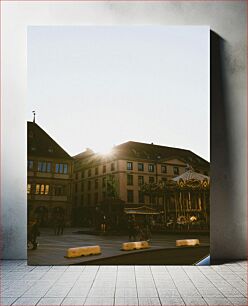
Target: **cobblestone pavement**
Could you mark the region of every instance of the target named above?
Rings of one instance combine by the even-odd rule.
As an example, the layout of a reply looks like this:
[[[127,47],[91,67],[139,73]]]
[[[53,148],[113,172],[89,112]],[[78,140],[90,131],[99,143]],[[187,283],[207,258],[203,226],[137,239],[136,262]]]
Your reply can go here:
[[[127,236],[92,235],[84,234],[77,234],[75,233],[81,229],[71,228],[66,228],[63,236],[55,236],[52,229],[41,228],[41,236],[38,237],[39,243],[38,249],[34,251],[30,250],[28,252],[29,264],[34,264],[63,265],[82,262],[112,256],[123,255],[123,251],[120,250],[122,243],[129,241]],[[202,234],[197,235],[193,234],[177,233],[179,234],[153,234],[151,241],[151,248],[152,250],[164,248],[175,248],[175,243],[176,239],[193,238],[198,238],[202,246],[209,246],[209,236]],[[94,245],[99,244],[102,250],[102,254],[95,256],[70,259],[64,258],[67,248],[73,247]]]
[[[36,305],[136,305],[229,305],[247,305],[247,262],[245,261],[221,265],[205,266],[200,267],[194,266],[28,266],[25,260],[6,260],[1,262],[1,305],[23,305],[27,306]]]

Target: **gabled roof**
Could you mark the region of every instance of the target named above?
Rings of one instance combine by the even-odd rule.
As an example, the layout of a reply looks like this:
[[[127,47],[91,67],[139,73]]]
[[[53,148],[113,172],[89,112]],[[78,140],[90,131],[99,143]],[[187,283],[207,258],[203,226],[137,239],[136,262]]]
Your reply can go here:
[[[88,155],[84,152],[75,156],[79,160],[85,160],[85,164],[91,164],[100,163],[104,161],[106,162],[111,160],[120,159],[125,159],[155,162],[166,162],[166,160],[177,158],[190,165],[196,168],[201,167],[208,169],[209,167],[209,162],[205,160],[191,151],[183,149],[158,145],[138,142],[130,141],[121,144],[116,146],[111,150],[111,155],[107,156],[103,156],[99,154],[92,154]]]
[[[60,146],[37,124],[33,122],[27,122],[27,146],[28,156],[33,156],[42,157],[53,158],[74,159]]]

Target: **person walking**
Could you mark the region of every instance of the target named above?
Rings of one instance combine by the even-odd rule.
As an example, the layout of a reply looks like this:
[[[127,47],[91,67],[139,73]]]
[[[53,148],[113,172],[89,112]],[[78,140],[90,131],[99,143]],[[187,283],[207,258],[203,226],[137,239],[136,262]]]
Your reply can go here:
[[[36,219],[35,220],[32,224],[31,220],[30,223],[28,227],[28,242],[31,242],[33,246],[32,250],[36,250],[38,246],[37,237],[40,236],[39,225],[39,221],[40,220]]]
[[[136,226],[135,222],[134,217],[132,217],[128,219],[128,229],[129,241],[135,241],[136,239],[137,232],[136,234],[136,232],[137,228],[136,230]]]

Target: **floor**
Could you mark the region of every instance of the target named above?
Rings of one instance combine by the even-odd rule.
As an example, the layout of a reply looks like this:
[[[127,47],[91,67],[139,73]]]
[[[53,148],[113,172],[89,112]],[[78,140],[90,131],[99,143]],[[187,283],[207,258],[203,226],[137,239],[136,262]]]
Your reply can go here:
[[[121,251],[122,243],[130,241],[127,236],[98,235],[80,234],[76,233],[83,228],[65,228],[64,235],[56,236],[51,228],[40,228],[41,234],[38,238],[39,245],[38,249],[34,251],[30,250],[28,252],[29,263],[33,265],[39,264],[42,265],[46,264],[49,265],[66,265],[76,263],[81,263],[85,261],[90,261],[96,259],[100,259],[107,258],[111,256],[125,255],[125,252]],[[176,234],[157,234],[153,234],[150,244],[151,244],[151,250],[165,248],[167,249],[176,248],[175,242],[177,239],[196,238],[200,240],[201,246],[209,246],[209,236],[205,234],[191,234],[180,233]],[[68,248],[82,246],[96,245],[100,245],[103,254],[93,257],[91,256],[69,259],[65,257]],[[209,252],[207,250],[206,256]],[[135,251],[131,252],[135,254]],[[164,262],[169,262],[165,260]]]
[[[200,267],[194,266],[28,266],[26,260],[10,261],[1,261],[1,300],[0,305],[84,305],[187,305],[247,305],[247,262],[245,261],[221,265],[204,266]]]

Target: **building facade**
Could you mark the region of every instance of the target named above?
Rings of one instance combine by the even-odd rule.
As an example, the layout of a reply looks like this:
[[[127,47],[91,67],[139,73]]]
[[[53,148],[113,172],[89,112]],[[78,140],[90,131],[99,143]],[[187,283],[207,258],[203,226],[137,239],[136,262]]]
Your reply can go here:
[[[72,211],[72,185],[73,163],[73,158],[60,147],[39,125],[34,122],[27,122],[28,147],[27,176],[27,202],[28,220],[39,218],[41,226],[53,226],[57,217],[63,217],[64,219],[65,225],[71,225]]]
[[[89,150],[75,156],[74,169],[74,204],[77,212],[78,223],[84,225],[90,225],[94,224],[94,219],[100,204],[110,200],[119,200],[123,202],[125,208],[132,208],[143,206],[147,206],[158,209],[162,209],[164,204],[163,194],[157,195],[151,192],[145,192],[143,186],[150,186],[165,182],[183,174],[190,169],[194,169],[195,173],[200,173],[207,176],[209,175],[209,163],[197,155],[190,151],[181,149],[130,141],[114,147],[108,155],[95,154],[93,151]]]

